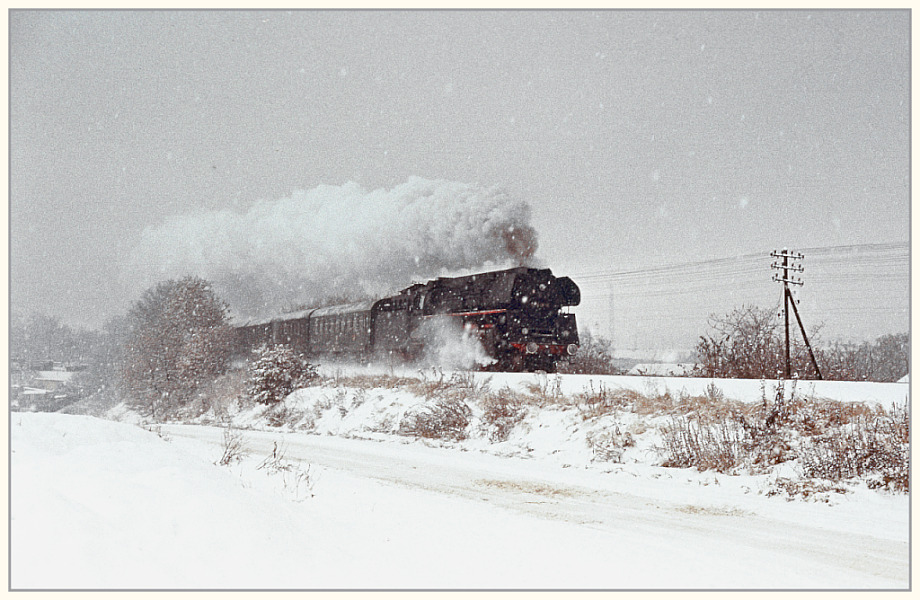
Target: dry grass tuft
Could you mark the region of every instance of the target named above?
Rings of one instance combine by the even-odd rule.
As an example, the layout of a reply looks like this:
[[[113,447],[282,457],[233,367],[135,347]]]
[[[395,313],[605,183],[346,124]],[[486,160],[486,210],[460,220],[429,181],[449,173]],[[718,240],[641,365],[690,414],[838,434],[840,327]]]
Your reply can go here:
[[[309,464],[304,469],[299,461],[291,461],[286,458],[286,448],[283,444],[280,448],[275,441],[272,453],[261,462],[256,470],[263,470],[272,475],[281,475],[284,489],[293,495],[294,500],[301,501],[307,496],[313,497],[312,489],[314,485],[314,481],[311,475],[311,468]]]
[[[283,401],[267,407],[263,410],[262,415],[266,420],[269,427],[282,427],[286,425],[293,426],[308,417],[303,411],[295,409],[289,406]],[[311,425],[312,427],[312,419],[310,419]]]
[[[480,397],[488,391],[490,379],[478,383],[474,374],[469,372],[455,372],[447,376],[441,369],[433,368],[420,372],[420,378],[412,380],[406,387],[407,390],[421,397],[428,399],[449,398],[462,399],[474,399]]]
[[[718,388],[711,383],[705,395],[692,396],[686,393],[681,393],[675,397],[668,391],[651,395],[637,394],[632,406],[634,411],[641,416],[681,416],[695,419],[708,424],[718,422],[739,413],[743,413],[750,410],[750,406],[738,401],[726,399]]]
[[[586,435],[586,442],[593,452],[595,460],[619,463],[621,462],[626,448],[635,446],[635,440],[632,434],[628,431],[624,431],[619,424],[615,424],[612,428],[599,431],[589,431]]]
[[[853,419],[832,431],[826,431],[809,439],[810,443],[804,446],[800,452],[801,462],[806,476],[834,481],[856,478],[866,479],[871,487],[882,487],[896,491],[908,491],[910,471],[909,412],[906,405],[887,412],[871,414],[857,413]]]
[[[842,495],[848,493],[848,489],[843,486],[825,482],[810,480],[795,480],[787,478],[778,478],[766,492],[765,496],[784,496],[788,502],[798,498],[829,503],[831,498],[829,494],[834,493]]]
[[[481,404],[484,410],[482,420],[491,442],[499,442],[507,440],[514,427],[523,420],[526,414],[526,409],[520,395],[505,387],[498,391],[489,393],[482,399]]]
[[[221,458],[215,464],[223,466],[227,466],[235,462],[241,461],[248,451],[245,446],[244,440],[241,432],[229,426],[223,430],[223,441],[222,446],[223,450]]]
[[[558,375],[538,377],[537,381],[526,384],[526,390],[525,401],[529,404],[541,407],[567,403],[567,399],[563,394],[561,390],[561,379]]]
[[[739,424],[727,420],[714,425],[706,425],[697,420],[684,417],[673,417],[670,423],[661,428],[665,458],[662,465],[666,467],[684,468],[695,467],[702,471],[713,470],[723,473],[732,473],[743,462],[745,437],[744,431]]]
[[[584,420],[594,419],[611,413],[615,413],[617,409],[634,405],[639,395],[631,390],[611,390],[601,382],[595,390],[593,381],[589,381],[589,386],[573,397],[574,404]]]
[[[360,375],[348,376],[336,375],[321,381],[322,385],[337,387],[357,388],[368,389],[396,389],[407,388],[419,380],[412,378],[389,375]]]

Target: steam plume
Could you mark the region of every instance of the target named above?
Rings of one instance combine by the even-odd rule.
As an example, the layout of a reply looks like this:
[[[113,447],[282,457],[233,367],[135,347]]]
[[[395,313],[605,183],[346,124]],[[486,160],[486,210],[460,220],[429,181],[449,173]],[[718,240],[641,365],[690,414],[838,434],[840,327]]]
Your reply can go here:
[[[530,264],[537,247],[536,232],[529,224],[530,206],[512,198],[499,188],[485,188],[461,183],[413,178],[389,190],[368,191],[354,183],[295,192],[290,198],[258,202],[244,212],[220,211],[177,217],[145,231],[129,262],[133,277],[146,287],[162,279],[191,274],[210,280],[238,316],[257,316],[300,305],[312,305],[336,297],[366,297],[394,292],[416,281],[473,270]]]
[[[431,366],[435,365],[451,369],[458,369],[467,370],[487,366],[495,362],[495,359],[489,356],[476,336],[473,329],[464,326],[459,322],[445,316],[426,319],[420,327],[419,334],[425,342],[425,351],[419,362]]]

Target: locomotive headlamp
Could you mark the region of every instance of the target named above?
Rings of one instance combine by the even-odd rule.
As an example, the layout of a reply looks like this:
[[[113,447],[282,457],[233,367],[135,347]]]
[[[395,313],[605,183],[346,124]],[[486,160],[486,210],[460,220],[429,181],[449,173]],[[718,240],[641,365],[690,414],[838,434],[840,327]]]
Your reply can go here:
[[[577,353],[578,349],[578,345],[576,344],[569,344],[567,347],[567,352],[570,356],[574,356]]]
[[[528,354],[536,354],[538,350],[538,345],[534,342],[530,342],[526,345],[525,349]]]

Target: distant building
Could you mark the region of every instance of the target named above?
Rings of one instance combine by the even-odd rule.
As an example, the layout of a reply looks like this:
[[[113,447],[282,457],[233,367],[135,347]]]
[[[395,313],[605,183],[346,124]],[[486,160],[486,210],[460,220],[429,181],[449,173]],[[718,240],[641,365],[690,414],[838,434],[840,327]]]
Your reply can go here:
[[[49,371],[38,371],[32,381],[35,387],[50,391],[56,391],[62,388],[68,383],[75,373],[74,371],[58,370],[51,370]]]
[[[26,361],[17,358],[10,361],[10,389],[9,400],[11,409],[21,411],[54,411],[73,402],[76,398],[65,388],[76,373],[87,369],[86,365],[69,364],[47,360]]]

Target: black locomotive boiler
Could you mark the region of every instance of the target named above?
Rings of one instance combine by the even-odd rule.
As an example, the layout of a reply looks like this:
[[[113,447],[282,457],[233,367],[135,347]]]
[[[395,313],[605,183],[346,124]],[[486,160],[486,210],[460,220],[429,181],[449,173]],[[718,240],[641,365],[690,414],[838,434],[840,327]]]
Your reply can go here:
[[[396,295],[377,300],[312,309],[239,324],[236,331],[240,348],[248,351],[264,344],[287,344],[306,355],[399,356],[410,360],[420,356],[431,342],[429,332],[433,323],[442,328],[447,324],[454,330],[478,339],[487,355],[495,361],[489,368],[506,371],[554,371],[557,362],[576,354],[579,342],[575,316],[565,309],[580,303],[580,290],[569,277],[554,277],[549,269],[520,267],[460,277],[441,278],[408,287]]]

